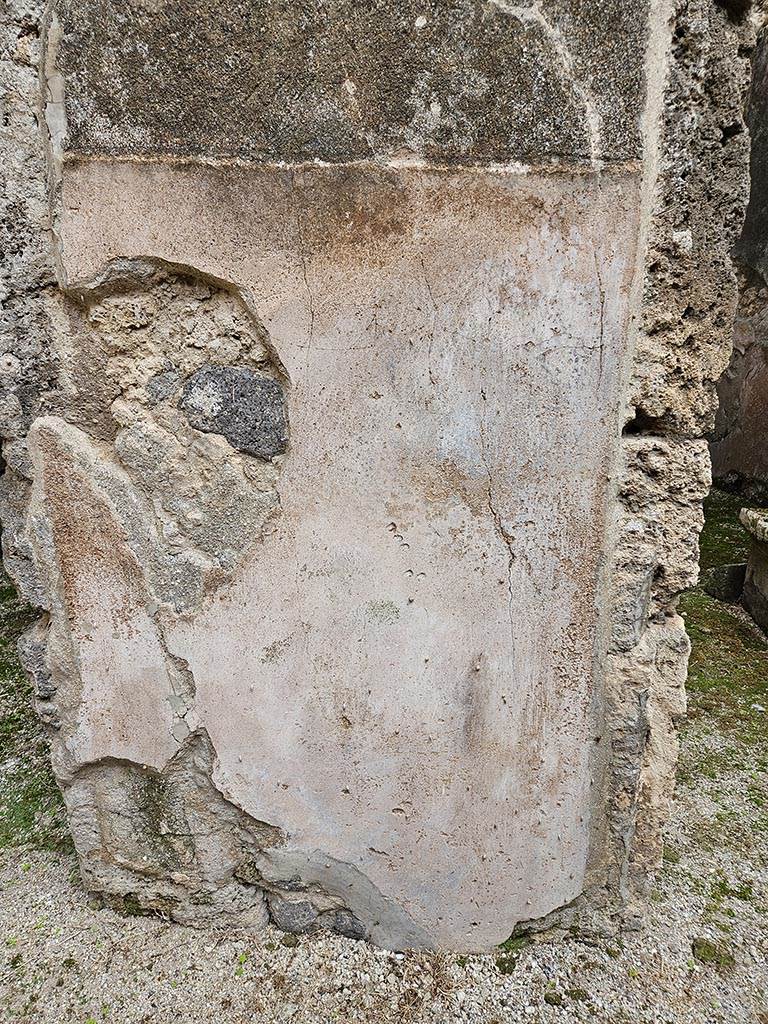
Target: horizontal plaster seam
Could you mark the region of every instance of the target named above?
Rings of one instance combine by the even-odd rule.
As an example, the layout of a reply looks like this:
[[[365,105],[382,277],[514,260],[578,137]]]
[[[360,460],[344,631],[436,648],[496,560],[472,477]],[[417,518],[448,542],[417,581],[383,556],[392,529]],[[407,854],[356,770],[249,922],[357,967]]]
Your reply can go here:
[[[239,157],[159,154],[144,155],[128,153],[101,154],[70,150],[64,157],[64,165],[95,163],[112,164],[116,163],[223,168],[256,169],[286,172],[308,170],[366,168],[400,171],[426,171],[451,174],[494,174],[500,176],[521,176],[536,174],[558,177],[592,176],[595,169],[591,162],[569,162],[566,156],[558,163],[545,163],[527,164],[519,161],[503,162],[464,162],[444,163],[416,158],[392,158],[347,160],[336,162],[319,160],[289,161],[248,160]],[[605,157],[600,160],[602,170],[618,174],[639,174],[644,164],[638,159],[613,159]]]

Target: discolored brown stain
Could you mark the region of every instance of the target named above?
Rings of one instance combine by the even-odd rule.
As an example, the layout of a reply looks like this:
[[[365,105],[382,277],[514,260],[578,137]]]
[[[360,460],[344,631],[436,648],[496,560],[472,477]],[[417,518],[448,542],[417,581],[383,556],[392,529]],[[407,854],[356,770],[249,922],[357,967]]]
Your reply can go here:
[[[145,586],[142,573],[127,544],[127,538],[107,503],[97,495],[87,473],[78,467],[69,450],[51,430],[38,429],[36,443],[43,457],[42,481],[48,508],[65,604],[71,618],[80,623],[92,616],[100,618],[108,611],[112,616],[114,628],[123,635],[132,635],[132,614],[144,608]],[[120,603],[109,602],[106,606],[99,598],[100,590],[114,580],[114,595]]]
[[[516,180],[503,175],[490,179],[471,173],[416,169],[408,170],[366,164],[362,166],[305,168],[292,174],[286,181],[286,199],[297,220],[301,244],[305,252],[316,250],[343,254],[346,249],[375,251],[380,245],[387,254],[392,243],[401,237],[413,239],[427,221],[449,218],[458,224],[479,220],[495,226],[506,221],[514,223],[516,232],[535,229],[545,216],[554,232],[575,221],[574,210],[561,208],[556,198],[549,202],[536,195],[521,202]],[[615,181],[625,177],[625,172],[615,172],[610,179]],[[266,171],[263,179],[268,186],[274,176]]]
[[[423,495],[427,503],[427,514],[441,519],[445,516],[446,506],[452,503],[459,503],[469,509],[474,516],[483,517],[488,515],[487,494],[487,480],[476,471],[470,472],[451,459],[443,459],[431,464],[423,463],[412,468],[410,476],[416,492]]]

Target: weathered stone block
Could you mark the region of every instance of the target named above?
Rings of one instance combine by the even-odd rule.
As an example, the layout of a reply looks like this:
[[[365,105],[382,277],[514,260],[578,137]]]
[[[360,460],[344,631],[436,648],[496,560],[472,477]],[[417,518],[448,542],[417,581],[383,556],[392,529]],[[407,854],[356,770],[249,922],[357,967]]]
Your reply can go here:
[[[710,295],[734,295],[728,252],[744,204],[746,152],[739,114],[752,31],[707,0],[667,3],[471,0],[442,3],[243,3],[227,9],[196,3],[122,5],[58,0],[44,28],[48,175],[58,287],[24,300],[41,355],[29,386],[9,386],[2,409],[8,468],[3,479],[4,546],[11,569],[45,613],[28,658],[52,732],[52,752],[87,885],[109,899],[192,923],[223,919],[258,928],[268,919],[291,931],[328,928],[385,945],[488,949],[517,929],[625,903],[656,867],[673,776],[688,643],[674,603],[696,576],[696,541],[709,474],[703,431],[718,370],[728,360],[727,312]]]
[[[745,562],[712,567],[702,573],[701,584],[706,592],[720,601],[736,603],[740,600],[744,587],[747,566]]]
[[[768,511],[752,509],[742,509],[740,519],[750,534],[751,544],[742,597],[742,604],[761,628],[768,631]]]
[[[734,348],[730,364],[718,385],[719,406],[711,441],[714,476],[736,483],[752,502],[763,503],[768,495],[768,289],[765,284],[768,271],[768,32],[764,29],[758,36],[753,61],[753,71],[746,113],[751,142],[750,165],[750,196],[743,227],[735,247],[735,255],[740,268],[740,296],[734,331]]]

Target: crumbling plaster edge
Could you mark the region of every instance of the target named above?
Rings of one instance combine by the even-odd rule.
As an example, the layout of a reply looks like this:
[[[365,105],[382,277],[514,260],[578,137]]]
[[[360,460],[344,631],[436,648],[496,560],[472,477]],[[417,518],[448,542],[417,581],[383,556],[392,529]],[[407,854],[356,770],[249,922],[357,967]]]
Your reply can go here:
[[[617,850],[609,817],[604,811],[609,808],[614,784],[610,729],[609,653],[612,637],[610,604],[615,585],[616,559],[621,538],[622,504],[620,494],[626,468],[626,456],[622,430],[635,413],[631,403],[631,385],[642,322],[642,311],[648,247],[655,215],[664,128],[663,117],[666,88],[669,80],[671,47],[677,0],[650,0],[648,38],[645,63],[646,97],[641,124],[645,160],[632,168],[642,168],[640,188],[640,208],[630,300],[630,322],[620,370],[619,403],[615,424],[615,442],[609,469],[609,485],[605,505],[605,551],[597,591],[603,598],[593,663],[594,695],[594,716],[602,742],[593,746],[591,774],[595,783],[591,806],[589,845],[583,891],[574,900],[540,919],[517,923],[513,935],[561,929],[578,920],[597,930],[613,930],[615,915],[623,912],[629,894],[624,890],[611,891],[612,876],[609,864],[617,859],[629,862],[629,845]]]
[[[86,296],[97,298],[106,293],[119,282],[125,281],[140,284],[147,271],[161,271],[198,280],[212,287],[226,292],[242,303],[247,313],[263,332],[262,340],[285,388],[290,389],[292,382],[289,374],[260,315],[256,297],[251,289],[234,281],[224,278],[190,264],[167,260],[159,256],[147,254],[116,256],[103,263],[96,273],[81,277],[70,277],[62,251],[60,267],[59,289],[64,295],[81,302]]]
[[[631,318],[620,371],[620,399],[606,505],[605,549],[610,554],[604,559],[598,591],[604,598],[596,657],[599,667],[596,676],[602,683],[600,716],[603,741],[595,750],[595,773],[600,778],[596,798],[605,810],[609,809],[613,788],[609,704],[611,698],[609,683],[609,653],[612,641],[611,598],[617,583],[617,557],[621,548],[623,510],[620,494],[627,468],[623,430],[634,414],[631,398],[631,386],[641,330],[648,247],[653,227],[658,190],[664,129],[665,96],[671,69],[670,64],[677,0],[650,0],[648,37],[645,64],[646,98],[641,123],[644,157],[640,193],[640,210],[630,302]],[[606,860],[628,858],[628,849],[615,850],[608,813],[595,818],[591,832],[585,891],[593,884],[598,886],[605,885]],[[626,893],[619,892],[619,902],[623,903]]]

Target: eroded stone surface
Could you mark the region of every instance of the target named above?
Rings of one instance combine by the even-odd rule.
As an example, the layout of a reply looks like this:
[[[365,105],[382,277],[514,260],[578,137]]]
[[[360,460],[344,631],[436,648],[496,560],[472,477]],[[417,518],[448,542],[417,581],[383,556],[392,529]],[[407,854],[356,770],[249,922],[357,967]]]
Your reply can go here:
[[[504,0],[408,0],[362,4],[349,0],[253,0],[217,7],[188,0],[126,7],[123,3],[59,0],[55,7],[63,29],[59,61],[65,77],[70,145],[79,152],[236,156],[251,159],[344,161],[413,153],[440,162],[546,161],[638,158],[646,3],[607,0],[586,4],[549,0],[520,3]]]
[[[728,356],[727,301],[735,294],[728,254],[744,206],[746,141],[740,118],[752,28],[705,0],[642,4],[457,0],[447,5],[250,4],[215,11],[190,2],[132,8],[129,30],[120,6],[60,0],[48,34],[47,102],[59,283],[40,305],[40,347],[49,368],[9,418],[3,540],[16,572],[47,614],[26,644],[87,884],[110,898],[192,922],[215,919],[257,927],[268,917],[292,930],[329,927],[383,944],[488,949],[522,923],[628,900],[656,867],[673,774],[688,644],[674,602],[692,579],[708,464],[701,433],[711,418],[713,382]],[[285,395],[287,431],[275,420],[270,447],[240,446],[242,402],[226,408],[222,380]],[[210,374],[215,402],[195,427],[183,405]],[[548,164],[545,174],[515,162]]]
[[[697,582],[697,537],[702,521],[701,503],[710,483],[709,455],[701,437],[713,424],[716,401],[715,385],[730,357],[737,286],[730,252],[741,228],[748,191],[748,141],[743,116],[756,23],[704,0],[687,0],[674,5],[668,78],[657,114],[660,121],[657,182],[648,224],[641,325],[634,354],[622,451],[612,581],[612,606],[618,610],[609,644],[606,713],[613,737],[609,821],[616,842],[609,876],[628,898],[632,921],[632,894],[643,894],[661,853],[661,826],[668,809],[675,762],[677,724],[683,706],[681,684],[687,659],[687,641],[675,609],[678,593]]]
[[[768,267],[768,87],[768,35],[764,29],[758,37],[753,60],[753,72],[746,117],[752,141],[750,163],[750,197],[743,228],[735,248],[735,254],[740,266],[740,296],[735,325],[735,344],[731,361],[718,386],[719,408],[710,442],[715,476],[737,484],[744,493],[751,493],[752,500],[764,501],[768,493],[768,289],[765,284]]]
[[[728,364],[732,346],[732,327],[737,299],[737,281],[730,254],[741,230],[749,188],[749,135],[743,122],[754,30],[749,21],[734,23],[708,0],[687,0],[679,5],[672,37],[672,58],[665,102],[657,203],[651,227],[644,285],[644,309],[630,396],[637,430],[658,434],[697,437],[712,429],[717,404],[716,383]]]

